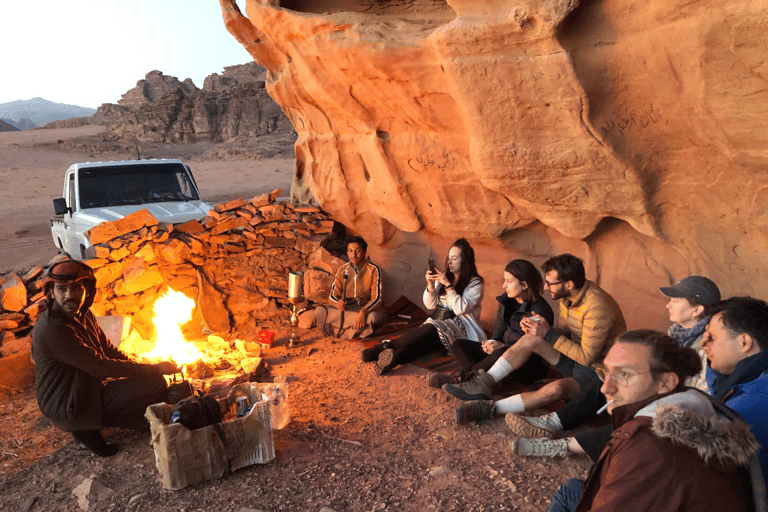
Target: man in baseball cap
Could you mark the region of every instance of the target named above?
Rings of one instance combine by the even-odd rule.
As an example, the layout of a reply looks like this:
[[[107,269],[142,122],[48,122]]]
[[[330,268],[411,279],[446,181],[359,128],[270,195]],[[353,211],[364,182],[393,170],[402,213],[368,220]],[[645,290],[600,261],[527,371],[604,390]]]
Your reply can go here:
[[[92,269],[85,263],[73,260],[65,260],[50,266],[42,286],[46,296],[46,309],[37,320],[33,332],[32,355],[35,362],[36,395],[41,412],[59,428],[71,432],[74,438],[99,456],[105,457],[117,454],[118,448],[107,444],[100,431],[105,426],[147,430],[149,425],[144,415],[147,406],[168,399],[168,386],[163,376],[180,371],[175,363],[168,361],[152,364],[139,363],[131,360],[108,340],[90,309],[96,293],[96,280]]]

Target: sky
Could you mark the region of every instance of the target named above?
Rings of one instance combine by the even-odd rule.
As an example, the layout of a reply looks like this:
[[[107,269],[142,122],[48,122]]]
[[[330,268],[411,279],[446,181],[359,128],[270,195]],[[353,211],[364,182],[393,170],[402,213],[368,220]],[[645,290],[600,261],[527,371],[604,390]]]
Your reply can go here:
[[[150,71],[159,70],[182,81],[190,77],[198,88],[202,88],[204,77],[214,73],[221,74],[225,66],[248,63],[254,60],[225,28],[218,0],[51,0],[23,1],[1,0],[0,5],[0,103],[41,97],[54,102],[96,108],[105,103],[115,103]],[[237,0],[240,9],[245,14],[245,0]]]

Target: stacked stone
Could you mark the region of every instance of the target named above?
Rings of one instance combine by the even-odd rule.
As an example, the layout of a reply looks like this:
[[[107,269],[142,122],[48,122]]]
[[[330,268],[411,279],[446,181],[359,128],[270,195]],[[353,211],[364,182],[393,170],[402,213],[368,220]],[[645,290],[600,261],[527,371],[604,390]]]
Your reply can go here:
[[[39,279],[43,272],[43,267],[37,266],[22,276],[12,273],[0,277],[0,356],[5,357],[24,352],[28,352],[31,344],[30,332],[39,313],[44,297],[41,287],[42,281]]]
[[[97,316],[119,315],[131,318],[131,324],[144,339],[151,339],[154,328],[151,322],[155,300],[170,288],[194,299],[197,306],[184,334],[191,339],[203,336],[206,331],[224,335],[232,330],[245,335],[265,321],[278,317],[288,317],[286,305],[289,272],[307,268],[310,255],[318,251],[320,243],[333,228],[333,221],[317,207],[276,202],[280,189],[249,200],[239,199],[219,204],[204,219],[177,225],[162,225],[145,209],[117,221],[100,224],[87,233],[96,256],[86,262],[94,269],[97,280],[97,295],[92,309]]]
[[[118,220],[98,225],[87,233],[95,257],[86,261],[94,270],[98,289],[91,310],[98,316],[123,316],[131,319],[131,326],[142,339],[151,339],[154,331],[152,305],[170,288],[196,300],[192,321],[186,323],[182,334],[191,341],[206,338],[208,333],[256,339],[256,331],[263,327],[273,328],[288,321],[288,273],[298,270],[306,272],[305,293],[308,299],[323,301],[327,298],[335,269],[342,262],[319,245],[333,231],[334,221],[318,208],[275,201],[280,193],[279,189],[249,200],[239,199],[219,204],[202,220],[177,225],[161,224],[145,209]],[[0,387],[21,388],[32,385],[34,377],[30,355],[31,332],[44,300],[42,285],[44,269],[66,257],[60,254],[44,267],[36,266],[22,276],[11,274],[0,276]]]

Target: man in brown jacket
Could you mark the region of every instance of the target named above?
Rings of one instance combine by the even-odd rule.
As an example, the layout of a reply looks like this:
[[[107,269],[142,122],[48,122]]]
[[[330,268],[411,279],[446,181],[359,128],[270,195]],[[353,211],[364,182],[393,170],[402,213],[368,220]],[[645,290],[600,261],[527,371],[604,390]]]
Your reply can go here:
[[[48,307],[38,318],[33,333],[32,354],[35,364],[36,395],[41,412],[59,428],[71,432],[74,438],[99,456],[105,457],[117,454],[118,448],[107,444],[101,434],[101,429],[106,426],[145,430],[150,427],[143,415],[148,405],[164,401],[174,402],[188,394],[175,388],[171,393],[162,375],[177,373],[179,369],[176,364],[167,361],[154,364],[145,364],[132,361],[108,340],[90,309],[94,299],[96,279],[91,268],[83,262],[68,260],[54,264],[49,270],[44,285]]]
[[[747,425],[734,414],[723,415],[727,410],[700,391],[682,386],[685,379],[698,373],[701,366],[700,358],[694,350],[680,346],[671,338],[657,331],[639,330],[626,333],[617,339],[597,372],[603,383],[601,390],[608,401],[608,411],[612,415],[614,429],[599,458],[591,469],[586,481],[571,479],[555,493],[550,512],[616,511],[639,510],[659,512],[674,511],[747,511],[755,501],[751,495],[754,490],[746,474],[747,466],[757,467],[756,456],[759,446]]]

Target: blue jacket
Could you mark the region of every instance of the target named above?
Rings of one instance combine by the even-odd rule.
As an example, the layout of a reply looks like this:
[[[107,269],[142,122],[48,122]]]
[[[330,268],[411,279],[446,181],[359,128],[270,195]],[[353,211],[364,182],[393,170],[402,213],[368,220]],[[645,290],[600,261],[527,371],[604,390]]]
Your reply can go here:
[[[768,482],[768,351],[763,351],[739,362],[733,372],[729,375],[725,375],[712,371],[715,377],[712,384],[713,396],[738,413],[751,427],[751,431],[761,446],[758,456],[764,479]]]

